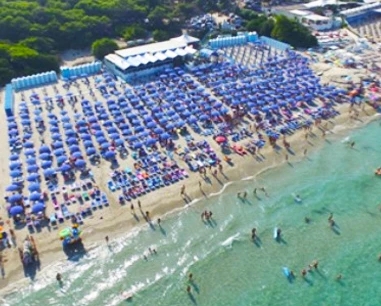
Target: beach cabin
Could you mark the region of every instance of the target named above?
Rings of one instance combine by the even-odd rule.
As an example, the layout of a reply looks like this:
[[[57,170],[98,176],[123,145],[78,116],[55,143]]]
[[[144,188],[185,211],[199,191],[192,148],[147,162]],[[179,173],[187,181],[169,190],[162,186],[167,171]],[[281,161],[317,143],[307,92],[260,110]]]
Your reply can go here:
[[[9,117],[14,115],[14,101],[13,92],[13,88],[11,84],[7,84],[5,87],[4,100],[5,101],[4,106],[5,112],[8,118]]]

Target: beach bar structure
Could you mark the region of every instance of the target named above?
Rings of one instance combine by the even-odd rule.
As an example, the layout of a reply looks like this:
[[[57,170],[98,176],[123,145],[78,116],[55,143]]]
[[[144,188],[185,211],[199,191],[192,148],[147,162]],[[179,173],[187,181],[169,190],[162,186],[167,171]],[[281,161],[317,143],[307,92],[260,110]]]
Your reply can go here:
[[[277,49],[277,50],[281,51],[285,51],[293,48],[292,47],[292,46],[288,44],[265,36],[261,36],[260,39],[261,42],[267,45],[271,48]]]
[[[104,63],[107,69],[113,74],[127,82],[131,81],[136,78],[143,78],[160,72],[175,65],[180,64],[188,57],[192,56],[196,52],[196,48],[199,43],[199,39],[185,34],[183,35],[166,41],[139,46],[115,51],[115,53],[107,55],[104,60]]]
[[[49,72],[41,73],[29,76],[12,79],[11,81],[13,89],[17,91],[22,90],[24,90],[49,84],[51,84],[57,82],[57,75],[55,71],[51,71]]]
[[[209,42],[209,46],[214,49],[240,45],[244,45],[250,42],[254,42],[258,41],[258,36],[256,32],[248,32],[240,35],[235,36],[219,37],[215,39],[211,39]]]
[[[80,65],[73,67],[64,67],[66,66],[60,67],[60,69],[62,78],[66,79],[82,77],[85,77],[89,75],[93,75],[98,73],[100,72],[102,68],[102,64],[100,61],[96,61],[91,63]]]
[[[14,103],[13,88],[11,84],[7,84],[5,87],[4,98],[4,107],[7,117],[13,116],[14,114]]]

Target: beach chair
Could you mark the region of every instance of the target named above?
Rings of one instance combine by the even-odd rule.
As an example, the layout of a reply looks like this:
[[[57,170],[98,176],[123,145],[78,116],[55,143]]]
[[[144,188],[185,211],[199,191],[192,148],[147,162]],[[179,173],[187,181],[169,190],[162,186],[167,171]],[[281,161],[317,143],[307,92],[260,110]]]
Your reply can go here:
[[[61,206],[61,210],[63,215],[65,219],[67,219],[71,218],[72,214],[73,213],[70,213],[66,205],[64,204],[59,205]]]
[[[59,209],[59,205],[56,197],[54,196],[53,195],[52,200],[53,206],[55,210],[58,210]]]
[[[111,180],[107,182],[107,185],[110,191],[114,192],[116,191],[116,187],[113,181]]]
[[[57,221],[56,214],[54,213],[52,213],[49,218],[50,222],[51,227],[52,226],[56,226],[57,225]]]
[[[57,219],[59,223],[63,223],[64,222],[64,218],[61,211],[57,211],[56,215],[57,217]]]
[[[94,210],[96,210],[98,206],[97,205],[96,201],[94,200],[92,201],[91,202],[91,208]]]
[[[108,203],[107,195],[104,193],[102,193],[101,196],[102,204],[107,207],[108,205],[109,207],[109,201]]]
[[[83,220],[82,215],[79,211],[77,214],[76,212],[75,219],[76,217],[76,221],[78,224],[82,224],[84,223]]]

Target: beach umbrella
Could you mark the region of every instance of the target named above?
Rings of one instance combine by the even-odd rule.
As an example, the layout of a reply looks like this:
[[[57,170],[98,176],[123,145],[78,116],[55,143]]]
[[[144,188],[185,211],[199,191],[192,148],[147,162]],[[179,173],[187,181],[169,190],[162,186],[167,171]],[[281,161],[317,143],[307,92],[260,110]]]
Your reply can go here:
[[[23,196],[20,194],[13,194],[15,195],[11,195],[8,199],[8,200],[10,203],[14,203],[19,201],[23,199]]]
[[[78,142],[77,138],[73,137],[71,137],[67,139],[66,143],[69,145],[78,144]]]
[[[26,142],[23,144],[24,148],[33,148],[34,144],[33,143],[28,141],[29,142]]]
[[[217,110],[213,110],[211,113],[211,114],[213,117],[217,117],[221,115],[220,114]]]
[[[52,163],[51,161],[44,161],[41,165],[43,169],[47,169],[47,168],[51,167]]]
[[[40,154],[40,159],[45,160],[47,160],[51,158],[51,155],[47,153],[44,153]]]
[[[143,144],[141,142],[137,142],[133,144],[133,148],[136,149],[142,148]]]
[[[54,140],[58,140],[62,139],[62,136],[58,133],[56,133],[52,135],[52,139]]]
[[[14,206],[10,208],[9,212],[12,217],[13,217],[17,215],[22,214],[24,210],[22,206]]]
[[[33,192],[30,196],[29,199],[32,201],[37,201],[41,199],[41,194],[37,192]]]
[[[59,128],[55,126],[54,126],[49,129],[51,133],[59,133]]]
[[[83,167],[87,164],[86,163],[84,160],[80,159],[81,160],[77,160],[75,163],[75,166],[78,167]]]
[[[155,144],[156,144],[157,140],[158,139],[152,138],[148,138],[145,143],[146,146],[151,146]]]
[[[202,121],[205,121],[209,119],[209,118],[210,117],[205,114],[202,115],[198,118]]]
[[[116,154],[114,151],[108,151],[103,155],[107,158],[114,158]]]
[[[50,125],[56,126],[58,124],[58,120],[56,119],[50,119],[49,122]]]
[[[13,179],[14,178],[22,176],[22,172],[18,170],[14,170],[10,172],[10,175]]]
[[[154,128],[158,125],[154,122],[152,121],[150,122],[148,122],[146,126],[149,128]]]
[[[102,149],[108,149],[110,146],[111,145],[107,142],[102,143],[100,146]]]
[[[8,123],[8,129],[17,129],[17,124],[15,122],[12,122]]]
[[[43,173],[45,177],[49,177],[54,175],[56,173],[54,169],[50,168],[45,170],[44,171]]]
[[[170,134],[168,133],[164,133],[160,135],[160,137],[162,140],[166,140],[171,138]]]
[[[71,168],[70,164],[63,164],[59,169],[59,171],[64,172],[69,171]]]
[[[57,163],[61,164],[62,163],[66,161],[67,161],[67,157],[65,156],[60,156],[58,157],[57,158]]]
[[[75,145],[73,145],[69,147],[71,153],[75,152],[80,151],[80,150],[79,146]]]
[[[18,168],[22,166],[22,163],[18,161],[15,161],[10,164],[10,169],[13,170]]]
[[[96,152],[95,148],[91,147],[87,149],[86,152],[87,155],[92,155],[96,153]]]
[[[115,142],[116,145],[119,146],[123,145],[124,144],[124,140],[122,139],[116,139]]]
[[[138,133],[144,131],[144,127],[143,126],[139,126],[134,128],[135,133]]]
[[[112,133],[110,136],[110,138],[115,140],[120,138],[120,135],[116,133]]]
[[[38,183],[33,183],[28,186],[28,190],[31,191],[31,192],[40,190],[40,184]]]
[[[72,129],[73,127],[74,126],[70,123],[64,123],[63,126],[65,129]]]
[[[83,140],[91,140],[91,135],[89,134],[81,134],[82,141]]]
[[[54,141],[52,145],[53,145],[54,149],[58,149],[63,147],[63,142],[59,141]]]
[[[70,129],[71,130],[67,130],[65,133],[66,136],[71,137],[76,135],[75,131]]]
[[[169,123],[166,125],[166,129],[168,130],[172,130],[171,129],[175,128],[175,124],[171,123]]]
[[[38,169],[39,169],[37,165],[33,164],[34,165],[29,165],[27,168],[28,173],[32,173],[38,171]]]
[[[216,142],[220,144],[221,143],[223,143],[227,141],[227,138],[225,136],[219,135],[221,136],[217,136],[215,139]]]
[[[57,156],[64,155],[65,154],[65,150],[63,148],[59,148],[59,149],[54,150],[54,154]]]
[[[27,149],[24,151],[25,155],[35,155],[36,152],[35,149]]]
[[[14,184],[10,185],[6,188],[7,193],[8,192],[11,192],[21,189],[20,187]]]
[[[82,157],[82,153],[79,151],[77,151],[73,153],[72,156],[74,158],[81,158]]]
[[[22,122],[21,123],[24,125],[31,125],[31,121],[28,119],[24,119],[20,121]]]
[[[104,137],[104,135],[103,131],[96,131],[95,134],[96,137]]]
[[[86,126],[87,122],[84,120],[79,120],[75,123],[79,126]]]
[[[32,213],[36,214],[37,213],[41,212],[45,210],[45,205],[43,203],[39,202],[40,203],[35,203],[37,204],[33,205],[32,209]]]
[[[35,181],[39,178],[39,174],[37,173],[33,173],[31,174],[27,177],[27,181],[31,182]]]
[[[9,158],[11,161],[15,161],[19,159],[19,155],[16,154],[12,154]]]
[[[97,142],[101,144],[102,143],[107,142],[107,139],[106,138],[102,136],[103,137],[98,137],[96,138]]]
[[[70,117],[66,115],[67,116],[64,116],[61,118],[62,122],[69,122],[70,121]]]

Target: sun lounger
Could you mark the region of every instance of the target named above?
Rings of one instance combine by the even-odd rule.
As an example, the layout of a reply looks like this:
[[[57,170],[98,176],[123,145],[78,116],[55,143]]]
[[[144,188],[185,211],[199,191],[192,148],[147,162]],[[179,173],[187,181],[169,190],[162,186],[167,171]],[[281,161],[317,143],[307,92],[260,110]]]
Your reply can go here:
[[[65,204],[61,204],[61,210],[63,215],[65,219],[69,219],[72,215],[72,213],[70,213],[66,205]]]
[[[53,226],[57,225],[57,220],[56,215],[57,214],[53,213],[51,214],[49,220],[50,218],[50,225]]]
[[[57,218],[59,223],[63,223],[64,222],[64,218],[62,212],[61,211],[57,211],[56,216],[57,214]]]
[[[108,187],[110,190],[110,191],[114,192],[116,191],[116,187],[113,181],[112,182],[111,180],[107,182]]]

